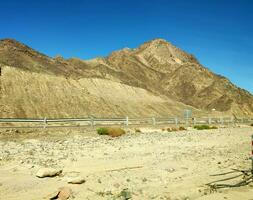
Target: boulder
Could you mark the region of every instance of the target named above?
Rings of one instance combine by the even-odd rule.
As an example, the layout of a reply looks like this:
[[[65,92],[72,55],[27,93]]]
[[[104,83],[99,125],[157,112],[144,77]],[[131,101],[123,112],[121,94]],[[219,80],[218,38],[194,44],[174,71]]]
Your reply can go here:
[[[62,172],[62,170],[50,168],[41,168],[41,170],[40,168],[36,174],[37,177],[41,178],[48,177],[52,177],[60,175]]]

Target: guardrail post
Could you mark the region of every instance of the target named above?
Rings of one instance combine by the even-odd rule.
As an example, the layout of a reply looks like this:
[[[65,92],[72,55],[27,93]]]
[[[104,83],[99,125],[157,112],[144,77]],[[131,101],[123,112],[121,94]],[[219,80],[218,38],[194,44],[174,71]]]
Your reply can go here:
[[[156,120],[155,117],[152,117],[152,123],[155,127],[156,124]]]
[[[129,124],[129,119],[127,115],[126,118],[125,125],[128,126]]]
[[[197,121],[195,117],[193,119],[193,124],[196,125],[196,121]]]
[[[175,124],[177,127],[178,123],[178,118],[177,117],[173,120],[175,120]]]
[[[208,124],[211,124],[212,122],[212,120],[210,116],[208,119]]]
[[[93,128],[94,125],[94,121],[93,117],[90,117],[90,123]]]
[[[45,116],[44,121],[43,129],[44,127],[44,130],[47,126],[47,118]]]
[[[223,117],[220,117],[220,122],[223,126],[224,122]]]
[[[231,117],[231,122],[232,126],[234,123],[234,119],[235,118]]]

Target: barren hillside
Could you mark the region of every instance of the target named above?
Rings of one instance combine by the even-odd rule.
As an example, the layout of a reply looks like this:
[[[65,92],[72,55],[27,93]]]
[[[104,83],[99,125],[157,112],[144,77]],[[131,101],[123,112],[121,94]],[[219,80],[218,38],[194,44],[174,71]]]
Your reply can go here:
[[[72,79],[61,76],[57,76],[40,73],[25,71],[19,69],[8,67],[3,67],[1,81],[1,90],[0,117],[54,117],[82,117],[91,116],[104,117],[127,116],[134,117],[141,116],[145,117],[156,116],[176,115],[182,112],[182,109],[188,107],[183,104],[169,99],[170,98],[157,96],[144,89],[130,86],[109,80],[96,78],[88,78]]]
[[[112,53],[107,57],[85,61],[75,58],[65,60],[61,57],[51,58],[34,50],[27,46],[11,39],[0,40],[0,65],[2,73],[0,80],[1,87],[0,110],[0,117],[69,117],[93,115],[98,116],[151,116],[156,115],[160,116],[177,115],[181,114],[183,109],[190,107],[195,113],[208,112],[214,108],[218,111],[226,113],[233,113],[237,115],[253,115],[253,96],[248,92],[237,87],[224,77],[214,74],[199,63],[195,57],[181,50],[164,40],[158,39],[148,42],[135,49],[126,48]]]

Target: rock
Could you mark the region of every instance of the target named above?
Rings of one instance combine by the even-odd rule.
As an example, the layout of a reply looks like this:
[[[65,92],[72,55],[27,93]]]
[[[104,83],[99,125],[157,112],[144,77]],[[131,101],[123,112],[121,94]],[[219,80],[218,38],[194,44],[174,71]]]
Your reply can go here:
[[[118,183],[114,183],[113,186],[117,188],[121,187],[120,186],[120,184]]]
[[[47,199],[51,200],[59,198],[58,197],[59,191],[55,191],[51,193],[43,198],[44,199],[49,200]]]
[[[66,200],[69,199],[69,198],[72,194],[72,190],[70,188],[66,187],[61,187],[63,188],[59,188],[58,199],[62,200]]]
[[[143,178],[142,180],[143,182],[147,182],[147,178]]]
[[[44,198],[45,199],[49,199],[51,200],[56,199],[65,200],[69,199],[72,195],[72,190],[70,188],[66,187],[62,187],[57,190],[59,191],[56,191]]]
[[[55,169],[51,168],[41,168],[41,170],[40,168],[36,174],[37,177],[41,178],[48,177],[52,177],[60,175],[62,172],[62,170]]]
[[[69,178],[68,181],[68,183],[73,184],[81,184],[85,182],[85,179],[81,177],[72,177],[74,178]]]

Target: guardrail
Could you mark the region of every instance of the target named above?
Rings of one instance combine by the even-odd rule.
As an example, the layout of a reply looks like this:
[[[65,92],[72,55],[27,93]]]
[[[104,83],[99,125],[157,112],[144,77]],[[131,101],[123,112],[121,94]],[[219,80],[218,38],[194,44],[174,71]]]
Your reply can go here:
[[[27,128],[38,128],[61,127],[69,127],[92,126],[105,125],[103,126],[110,125],[123,125],[127,126],[132,125],[160,125],[165,124],[178,126],[180,125],[191,126],[189,125],[207,124],[211,125],[212,124],[228,125],[229,124],[249,124],[253,123],[253,118],[245,118],[223,117],[212,117],[190,118],[168,117],[136,118],[123,117],[121,118],[102,118],[88,117],[86,118],[54,118],[56,119],[48,118],[35,119],[29,118],[0,118],[0,128],[25,128],[24,123],[28,124]],[[31,126],[35,123],[40,125],[38,126]]]

